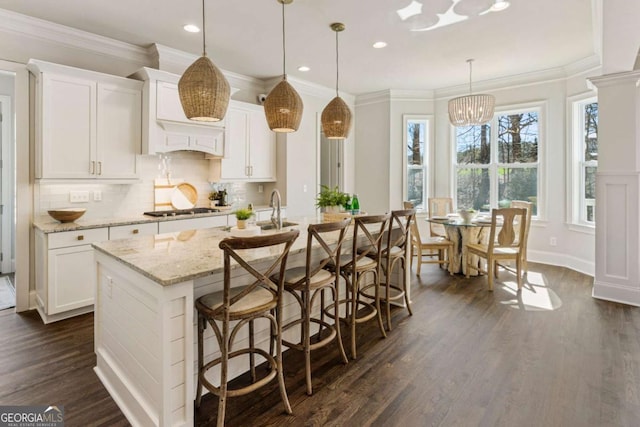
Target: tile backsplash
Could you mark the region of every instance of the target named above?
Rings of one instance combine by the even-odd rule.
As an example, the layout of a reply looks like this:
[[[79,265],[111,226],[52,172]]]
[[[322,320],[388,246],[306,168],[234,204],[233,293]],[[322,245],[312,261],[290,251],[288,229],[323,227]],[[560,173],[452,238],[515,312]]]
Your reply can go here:
[[[162,168],[159,156],[148,155],[139,157],[140,181],[133,184],[88,183],[76,184],[71,182],[59,183],[35,183],[35,215],[47,215],[47,210],[65,207],[79,207],[88,208],[84,218],[90,219],[137,216],[146,211],[154,210],[154,180],[161,177]],[[258,193],[258,184],[238,182],[212,184],[206,181],[209,174],[209,160],[205,159],[202,153],[190,152],[174,152],[168,154],[171,159],[171,178],[182,179],[196,187],[198,194],[197,206],[209,206],[208,194],[214,190],[227,189],[229,202],[236,206],[243,206],[250,202],[257,205],[267,203],[265,193]],[[89,192],[89,202],[70,203],[70,191]],[[101,197],[101,201],[95,201],[94,196],[97,192]]]

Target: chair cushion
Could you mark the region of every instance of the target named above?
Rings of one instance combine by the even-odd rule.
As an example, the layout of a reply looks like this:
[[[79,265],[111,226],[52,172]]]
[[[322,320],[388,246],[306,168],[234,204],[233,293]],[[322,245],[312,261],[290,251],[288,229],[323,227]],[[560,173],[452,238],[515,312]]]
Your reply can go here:
[[[285,270],[285,287],[289,288],[296,283],[305,277],[306,273],[306,268],[302,266],[289,269]],[[310,279],[310,287],[320,283],[325,283],[333,278],[333,274],[327,270],[321,269],[314,275]],[[271,280],[277,281],[277,277],[273,276]]]
[[[230,307],[230,315],[246,312],[251,312],[272,302],[276,301],[276,297],[273,293],[266,289],[259,286]],[[223,291],[218,291],[218,292],[207,294],[203,296],[199,299],[202,304],[214,310],[222,305],[223,295],[224,295]],[[232,296],[237,294],[248,287],[244,286],[231,289]]]
[[[498,257],[503,256],[515,257],[519,252],[519,248],[515,247],[494,247],[493,254]],[[487,254],[489,249],[487,245],[481,244],[468,244],[467,247],[470,250],[475,253]]]

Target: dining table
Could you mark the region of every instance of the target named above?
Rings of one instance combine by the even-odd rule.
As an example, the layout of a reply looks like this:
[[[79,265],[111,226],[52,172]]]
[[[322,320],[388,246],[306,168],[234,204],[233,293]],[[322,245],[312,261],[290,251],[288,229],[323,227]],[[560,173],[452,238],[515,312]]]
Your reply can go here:
[[[425,219],[428,222],[439,227],[436,228],[444,229],[445,237],[453,243],[452,257],[449,261],[448,266],[449,273],[467,274],[467,257],[471,257],[470,264],[475,265],[480,263],[480,258],[475,255],[468,255],[464,248],[468,243],[476,243],[487,242],[489,235],[489,231],[491,227],[491,217],[479,216],[468,221],[463,220],[460,216],[450,214],[446,216],[433,216]],[[478,275],[478,271],[471,269],[468,274],[473,276]]]

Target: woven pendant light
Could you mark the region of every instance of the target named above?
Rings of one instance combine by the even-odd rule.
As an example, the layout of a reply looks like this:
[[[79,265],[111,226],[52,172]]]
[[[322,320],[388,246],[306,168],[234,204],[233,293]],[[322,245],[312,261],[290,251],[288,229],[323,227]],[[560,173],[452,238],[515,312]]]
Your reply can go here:
[[[494,114],[495,99],[492,95],[482,94],[472,95],[472,65],[473,59],[466,60],[469,64],[469,89],[470,95],[454,98],[449,101],[448,107],[450,123],[455,126],[471,126],[484,124],[491,120]]]
[[[343,99],[339,96],[338,89],[339,74],[338,53],[338,33],[346,29],[343,23],[333,23],[330,27],[336,34],[336,97],[332,99],[322,112],[321,117],[321,122],[324,135],[328,139],[343,139],[347,138],[350,130],[352,114],[349,108]]]
[[[187,68],[181,77],[178,84],[179,97],[186,117],[195,121],[208,121],[213,122],[222,120],[226,113],[230,96],[230,87],[226,78],[207,56],[206,52],[204,0],[202,4],[203,20],[203,55]]]
[[[297,131],[301,121],[303,110],[303,103],[301,98],[292,86],[288,83],[286,75],[286,57],[285,34],[285,24],[284,5],[292,3],[293,0],[277,0],[282,6],[283,57],[283,80],[271,90],[264,102],[264,108],[266,117],[269,127],[272,131],[285,133]]]

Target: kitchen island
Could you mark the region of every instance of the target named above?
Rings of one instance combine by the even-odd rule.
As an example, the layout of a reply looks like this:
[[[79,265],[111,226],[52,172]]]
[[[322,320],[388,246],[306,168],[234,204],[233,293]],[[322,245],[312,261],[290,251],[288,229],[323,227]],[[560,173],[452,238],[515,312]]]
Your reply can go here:
[[[95,307],[95,351],[97,358],[96,373],[132,425],[192,425],[194,416],[195,380],[197,363],[196,348],[196,317],[194,311],[194,300],[203,295],[223,289],[223,254],[218,245],[220,240],[230,236],[230,232],[222,228],[210,228],[103,242],[94,244],[97,269],[97,285]],[[288,267],[305,265],[306,233],[307,224],[319,221],[313,217],[299,220],[300,235],[290,250]],[[267,322],[261,323],[256,321],[256,345],[268,350],[269,327]],[[204,353],[207,360],[218,356],[218,348],[210,328],[205,331]],[[253,251],[247,258],[252,263],[267,263],[276,257],[266,248]],[[282,316],[286,320],[300,315],[293,298],[286,298]],[[241,375],[249,365],[240,360],[230,366],[229,378]],[[243,286],[253,278],[235,273],[232,268],[233,286]],[[247,339],[246,333],[236,338],[237,345],[242,346]],[[217,383],[216,372],[212,372],[211,381]]]

